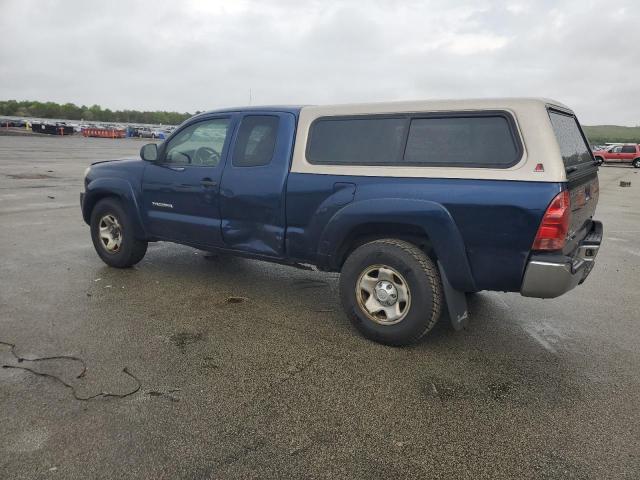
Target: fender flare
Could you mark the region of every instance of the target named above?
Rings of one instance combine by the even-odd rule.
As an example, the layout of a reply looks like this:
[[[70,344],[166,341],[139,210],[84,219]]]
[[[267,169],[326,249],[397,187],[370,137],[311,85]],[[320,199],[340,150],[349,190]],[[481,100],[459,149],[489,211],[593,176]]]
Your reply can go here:
[[[434,251],[452,286],[457,290],[464,292],[477,290],[466,252],[465,245],[457,225],[447,209],[438,203],[424,200],[389,198],[378,198],[358,201],[348,204],[333,215],[322,232],[318,246],[318,259],[324,259],[331,268],[339,268],[340,258],[338,257],[341,247],[355,228],[369,223],[389,223],[418,227],[431,241]]]
[[[91,212],[96,203],[101,199],[110,196],[114,196],[120,199],[127,213],[133,221],[134,229],[134,235],[138,238],[144,239],[147,237],[140,211],[139,203],[132,185],[126,179],[114,177],[102,177],[91,181],[86,187],[82,207],[82,213],[84,221],[89,225],[91,220]]]

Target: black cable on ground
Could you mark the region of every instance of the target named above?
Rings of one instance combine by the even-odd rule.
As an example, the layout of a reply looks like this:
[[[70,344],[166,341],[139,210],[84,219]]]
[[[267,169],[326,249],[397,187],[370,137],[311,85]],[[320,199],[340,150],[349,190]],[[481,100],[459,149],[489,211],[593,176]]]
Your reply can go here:
[[[27,371],[35,375],[53,379],[72,391],[72,394],[75,399],[81,401],[86,401],[101,397],[106,398],[112,397],[115,398],[124,398],[134,394],[140,390],[142,384],[138,378],[134,375],[125,367],[122,371],[137,382],[137,386],[132,390],[126,393],[122,394],[107,392],[102,392],[86,397],[82,397],[77,394],[75,387],[69,384],[59,377],[54,375],[37,371],[27,367],[10,365],[1,365],[5,369],[17,369]],[[25,358],[16,354],[14,344],[8,342],[0,341],[0,344],[5,345],[10,347],[11,354],[16,358],[19,363],[26,361],[39,361],[61,359],[67,359],[81,362],[83,367],[81,373],[75,378],[80,378],[84,376],[87,369],[86,364],[83,359],[73,356],[57,356],[47,357]]]
[[[15,357],[18,362],[29,361],[35,362],[39,361],[61,359],[66,359],[80,362],[83,368],[79,375],[75,378],[80,378],[84,376],[87,369],[86,364],[83,359],[73,356],[57,356],[47,357],[27,358],[19,356],[15,351],[16,345],[8,342],[0,341],[0,344],[5,345],[10,347],[11,354]]]

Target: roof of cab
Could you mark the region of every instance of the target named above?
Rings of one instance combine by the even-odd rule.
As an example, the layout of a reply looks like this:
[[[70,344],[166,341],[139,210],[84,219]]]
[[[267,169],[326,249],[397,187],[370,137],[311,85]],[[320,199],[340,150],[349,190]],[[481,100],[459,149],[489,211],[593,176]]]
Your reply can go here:
[[[268,105],[264,106],[251,106],[231,107],[212,110],[199,113],[193,117],[199,117],[213,114],[224,113],[235,113],[258,112],[279,112],[290,113],[297,116],[303,106],[297,105],[273,105],[271,106]]]

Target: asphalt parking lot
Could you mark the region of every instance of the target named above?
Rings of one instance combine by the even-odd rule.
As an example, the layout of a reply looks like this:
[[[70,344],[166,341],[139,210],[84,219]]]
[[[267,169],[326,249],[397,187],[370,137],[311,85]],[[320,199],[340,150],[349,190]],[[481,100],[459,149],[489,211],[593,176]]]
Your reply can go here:
[[[640,173],[629,167],[601,167],[601,195],[596,217],[605,223],[605,241],[593,273],[584,285],[559,299],[542,301],[511,294],[482,293],[472,297],[469,329],[456,333],[440,327],[418,346],[402,349],[385,347],[365,340],[352,329],[338,306],[337,276],[242,259],[209,256],[190,248],[161,243],[151,244],[145,259],[133,269],[111,270],[98,259],[80,213],[78,197],[85,167],[98,159],[136,157],[140,140],[32,137],[0,137],[0,341],[16,344],[15,353],[26,358],[66,355],[81,358],[18,363],[7,345],[0,345],[0,365],[24,366],[59,377],[73,389],[52,378],[13,368],[0,369],[0,478],[451,478],[634,479],[640,475],[640,245]],[[141,388],[125,398],[105,396],[86,401],[74,399],[104,392],[124,394]],[[629,188],[619,187],[620,180],[632,181]]]

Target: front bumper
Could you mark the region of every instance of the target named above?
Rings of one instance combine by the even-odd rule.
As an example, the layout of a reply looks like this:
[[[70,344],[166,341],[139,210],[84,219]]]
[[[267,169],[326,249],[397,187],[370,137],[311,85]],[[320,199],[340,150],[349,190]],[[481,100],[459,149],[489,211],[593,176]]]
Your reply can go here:
[[[83,218],[83,219],[89,226],[90,222],[90,218],[85,214],[85,209],[84,205],[86,196],[86,192],[81,192],[80,195],[80,203],[81,211]]]
[[[521,290],[521,295],[528,297],[545,298],[555,298],[569,291],[584,282],[594,266],[595,259],[602,241],[603,226],[601,222],[593,220],[591,230],[580,243],[573,256],[546,254],[540,254],[532,255],[527,265]]]

